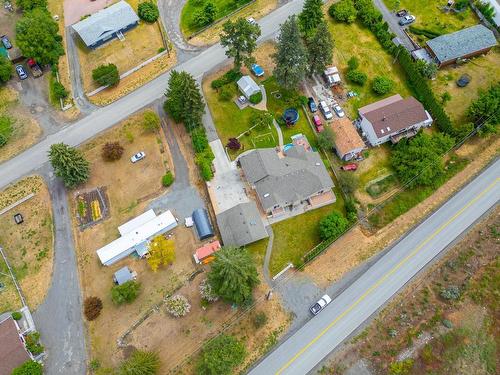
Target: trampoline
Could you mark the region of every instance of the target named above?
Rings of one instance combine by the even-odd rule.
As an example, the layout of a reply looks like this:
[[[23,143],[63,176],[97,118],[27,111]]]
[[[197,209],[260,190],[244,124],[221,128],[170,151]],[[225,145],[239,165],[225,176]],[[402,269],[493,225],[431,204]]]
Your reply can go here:
[[[299,114],[297,110],[293,108],[286,109],[282,117],[284,118],[282,119],[286,122],[287,126],[295,125],[299,118]]]

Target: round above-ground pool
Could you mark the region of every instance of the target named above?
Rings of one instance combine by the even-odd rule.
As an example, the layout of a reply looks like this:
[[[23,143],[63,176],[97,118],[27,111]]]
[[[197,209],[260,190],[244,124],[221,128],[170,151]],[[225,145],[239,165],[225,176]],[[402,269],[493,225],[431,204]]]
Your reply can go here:
[[[290,109],[286,109],[282,116],[287,125],[293,125],[297,122],[299,118],[299,114],[297,110],[293,108],[288,108]]]

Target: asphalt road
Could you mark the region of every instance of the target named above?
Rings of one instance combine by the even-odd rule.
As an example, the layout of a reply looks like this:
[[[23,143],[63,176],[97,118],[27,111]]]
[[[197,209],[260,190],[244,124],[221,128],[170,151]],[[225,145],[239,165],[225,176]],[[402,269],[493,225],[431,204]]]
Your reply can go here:
[[[40,142],[14,158],[0,165],[0,188],[5,186],[14,181],[40,167],[48,160],[47,153],[52,144],[63,142],[72,146],[78,145],[93,137],[97,134],[111,127],[135,112],[148,105],[155,100],[163,96],[169,77],[169,71],[121,99],[105,107],[98,109],[79,121],[65,127],[58,132],[50,135]],[[195,78],[199,78],[205,73],[225,62],[227,58],[219,43],[205,50],[194,58],[179,65],[175,69],[190,72]],[[289,15],[299,13],[305,0],[295,0],[279,8],[259,21],[262,31],[262,35],[259,42],[272,38],[278,30],[280,25]]]
[[[291,374],[303,375],[309,372],[361,325],[380,309],[386,303],[421,270],[485,213],[500,201],[500,158],[447,202],[443,206],[396,243],[388,252],[318,315],[312,319],[279,346],[250,371],[250,375]],[[310,307],[304,303],[304,309]]]

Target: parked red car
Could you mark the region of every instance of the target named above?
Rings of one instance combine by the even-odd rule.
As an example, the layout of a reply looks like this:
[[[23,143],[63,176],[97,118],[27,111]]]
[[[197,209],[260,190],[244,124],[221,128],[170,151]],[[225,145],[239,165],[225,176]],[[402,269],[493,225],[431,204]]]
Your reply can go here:
[[[353,171],[357,170],[357,164],[353,163],[349,164],[348,164],[341,167],[342,170],[347,171]]]
[[[319,133],[323,131],[324,129],[324,128],[321,121],[320,117],[318,115],[314,115],[313,118],[313,122],[315,126],[317,132]]]

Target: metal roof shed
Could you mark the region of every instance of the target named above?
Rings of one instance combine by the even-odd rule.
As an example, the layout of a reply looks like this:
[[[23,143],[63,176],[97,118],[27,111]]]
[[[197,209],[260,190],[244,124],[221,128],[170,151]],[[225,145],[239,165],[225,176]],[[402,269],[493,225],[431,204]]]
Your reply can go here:
[[[126,266],[120,269],[114,273],[113,279],[116,284],[121,285],[128,281],[132,280],[134,279],[134,275],[132,271]]]
[[[214,236],[214,232],[207,212],[205,208],[200,208],[193,211],[192,217],[200,240],[204,240],[205,239]]]
[[[257,84],[250,76],[246,75],[247,76],[242,76],[237,82],[237,86],[247,99],[248,99],[254,94],[261,92],[260,88]]]

